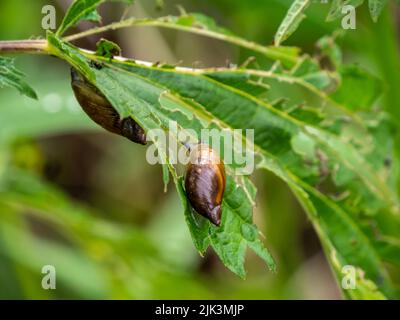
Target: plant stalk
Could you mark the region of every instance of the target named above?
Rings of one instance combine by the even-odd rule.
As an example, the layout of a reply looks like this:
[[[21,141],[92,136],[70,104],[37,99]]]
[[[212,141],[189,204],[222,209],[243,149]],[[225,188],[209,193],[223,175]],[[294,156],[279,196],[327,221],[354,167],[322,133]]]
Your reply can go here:
[[[64,38],[63,40],[70,42],[78,39],[107,31],[136,26],[158,27],[183,31],[204,36],[223,41],[264,54],[267,57],[274,60],[280,60],[294,65],[298,59],[278,50],[274,47],[263,46],[257,43],[246,40],[236,36],[217,32],[210,30],[180,25],[169,21],[167,16],[163,18],[154,19],[140,19],[132,18],[112,23],[106,26],[96,27]]]
[[[30,54],[48,54],[48,45],[46,40],[13,40],[11,41],[0,41],[0,55],[7,54],[25,53]]]

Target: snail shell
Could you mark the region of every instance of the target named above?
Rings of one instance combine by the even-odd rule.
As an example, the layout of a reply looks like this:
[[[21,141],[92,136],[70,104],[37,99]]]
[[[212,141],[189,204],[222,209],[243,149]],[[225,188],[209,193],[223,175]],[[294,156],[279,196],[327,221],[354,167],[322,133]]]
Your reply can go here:
[[[190,161],[186,169],[185,184],[185,188],[188,200],[196,212],[210,220],[214,225],[219,226],[221,222],[221,206],[225,189],[226,180],[224,164],[215,151],[207,145],[203,144],[200,144],[191,150]]]
[[[75,69],[71,67],[71,85],[77,100],[87,115],[96,123],[108,131],[117,134],[121,135],[136,143],[144,145],[147,143],[145,131],[130,117],[121,120],[119,115],[104,95],[81,74]]]

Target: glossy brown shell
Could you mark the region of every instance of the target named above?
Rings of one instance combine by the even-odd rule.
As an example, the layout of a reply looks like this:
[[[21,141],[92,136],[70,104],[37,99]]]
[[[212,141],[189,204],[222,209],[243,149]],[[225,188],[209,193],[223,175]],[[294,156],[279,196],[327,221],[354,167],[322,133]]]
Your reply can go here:
[[[71,85],[77,100],[87,115],[96,123],[108,131],[117,134],[121,135],[136,143],[144,145],[146,144],[146,135],[143,129],[131,118],[126,118],[121,120],[117,112],[103,94],[94,86],[85,79],[79,72],[72,68],[71,71]]]
[[[226,180],[224,164],[213,150],[206,145],[198,145],[196,149],[192,150],[191,160],[186,170],[185,183],[185,188],[187,197],[191,205],[197,213],[209,219],[214,224],[219,226],[221,222],[221,217],[222,213],[221,206],[225,189]]]

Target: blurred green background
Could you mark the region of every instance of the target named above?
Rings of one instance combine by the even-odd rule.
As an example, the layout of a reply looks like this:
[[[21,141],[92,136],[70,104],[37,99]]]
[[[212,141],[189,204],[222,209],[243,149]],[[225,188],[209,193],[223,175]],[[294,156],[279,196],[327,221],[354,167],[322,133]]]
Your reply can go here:
[[[92,123],[79,107],[71,92],[68,66],[52,57],[20,56],[16,65],[28,75],[27,81],[39,92],[39,101],[30,100],[9,89],[0,89],[0,298],[44,299],[48,298],[157,299],[341,299],[340,294],[312,227],[286,186],[271,174],[257,172],[253,177],[258,189],[257,207],[254,214],[255,221],[266,236],[266,244],[278,262],[278,274],[271,274],[256,256],[249,253],[246,262],[248,277],[243,281],[226,269],[211,250],[202,259],[195,250],[185,223],[181,204],[172,184],[164,194],[161,167],[149,165],[145,159],[146,148],[104,131]],[[135,27],[101,35],[120,44],[125,56],[148,61],[175,63],[185,66],[224,66],[245,61],[251,53],[220,42],[194,35],[152,28]],[[347,62],[357,62],[381,77],[386,82],[386,93],[379,103],[397,120],[400,115],[400,91],[395,88],[400,81],[398,50],[399,11],[393,6],[387,7],[376,24],[372,22],[366,5],[357,9],[357,29],[349,31],[340,41]],[[138,0],[128,12],[136,17],[158,16],[178,13],[177,5],[182,5],[187,11],[207,14],[242,37],[264,44],[271,44],[275,32],[291,2],[282,0],[249,1],[235,0],[166,0],[163,9],[156,5],[161,1]],[[46,35],[41,27],[42,7],[51,3],[57,8],[57,25],[71,1],[63,0],[1,0],[0,5],[0,40],[21,39]],[[286,44],[301,47],[305,52],[314,53],[317,39],[340,28],[340,21],[324,22],[329,6],[315,2],[308,11],[308,17]],[[126,8],[115,3],[102,5],[100,10],[104,24],[120,19]],[[41,286],[43,265],[54,265],[57,273],[57,290],[43,290]],[[76,42],[79,46],[93,50],[100,35]],[[81,23],[80,30],[90,27],[90,23]]]

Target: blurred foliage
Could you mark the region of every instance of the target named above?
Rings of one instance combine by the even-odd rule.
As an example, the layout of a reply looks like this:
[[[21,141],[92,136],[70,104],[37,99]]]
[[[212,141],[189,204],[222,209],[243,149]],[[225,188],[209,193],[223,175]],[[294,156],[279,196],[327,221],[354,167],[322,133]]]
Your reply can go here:
[[[246,298],[338,298],[339,294],[329,270],[314,231],[286,186],[272,174],[258,173],[255,178],[259,190],[255,218],[257,224],[267,236],[269,247],[277,261],[279,273],[271,275],[253,254],[248,254],[248,277],[244,282],[227,272],[212,252],[207,252],[204,259],[199,258],[191,242],[177,194],[171,190],[164,195],[160,168],[150,166],[144,161],[144,149],[103,132],[90,122],[75,101],[70,90],[68,69],[59,62],[48,58],[26,57],[17,61],[17,65],[28,74],[29,83],[36,89],[40,98],[38,102],[17,95],[13,90],[0,90],[0,298],[7,298]],[[120,31],[106,37],[121,45],[124,55],[142,59],[175,63],[181,59],[186,66],[199,59],[204,66],[224,66],[227,60],[240,64],[255,53],[202,38],[163,30],[145,30],[141,28]],[[357,30],[349,32],[338,41],[344,51],[345,62],[358,62],[385,80],[386,95],[379,101],[391,116],[391,122],[398,123],[400,94],[395,88],[398,81],[398,58],[395,20],[387,7],[376,24],[371,23],[367,8],[361,8],[358,12]],[[254,1],[250,4],[237,0],[219,1],[167,1],[162,9],[167,14],[176,11],[175,4],[182,4],[187,10],[206,13],[241,36],[264,44],[272,43],[273,36],[291,1]],[[19,0],[0,2],[0,39],[28,38],[33,34],[45,34],[40,28],[42,1],[29,2]],[[336,29],[341,21],[325,22],[327,7],[322,4],[311,5],[301,28],[287,41],[311,52],[318,39]],[[374,102],[376,86],[369,88],[370,97],[356,91],[361,85],[354,73],[346,69],[341,71],[345,89],[355,94],[351,107],[357,108]],[[47,292],[41,288],[41,267],[47,264],[55,265],[57,272],[57,290]],[[133,14],[158,16],[160,8],[155,2],[137,1],[132,10]],[[393,134],[390,126],[382,126],[383,133],[376,134],[383,153],[393,145],[385,145],[386,137]],[[107,4],[99,10],[106,23],[118,19],[123,11],[113,13],[105,9]],[[281,83],[272,82],[277,97],[288,93],[288,87]],[[95,36],[78,43],[84,47],[93,48],[99,38]],[[54,1],[60,18],[69,1]],[[398,264],[397,252],[383,246],[386,255]],[[269,67],[269,62],[255,54],[259,67]],[[291,95],[310,101],[306,94],[294,90]],[[338,103],[346,93],[337,92],[334,98]],[[395,170],[390,184],[398,184]],[[396,171],[396,160],[391,158],[383,161],[393,163]],[[341,177],[344,181],[352,178],[344,172]],[[398,280],[399,274],[395,270],[391,275]]]

